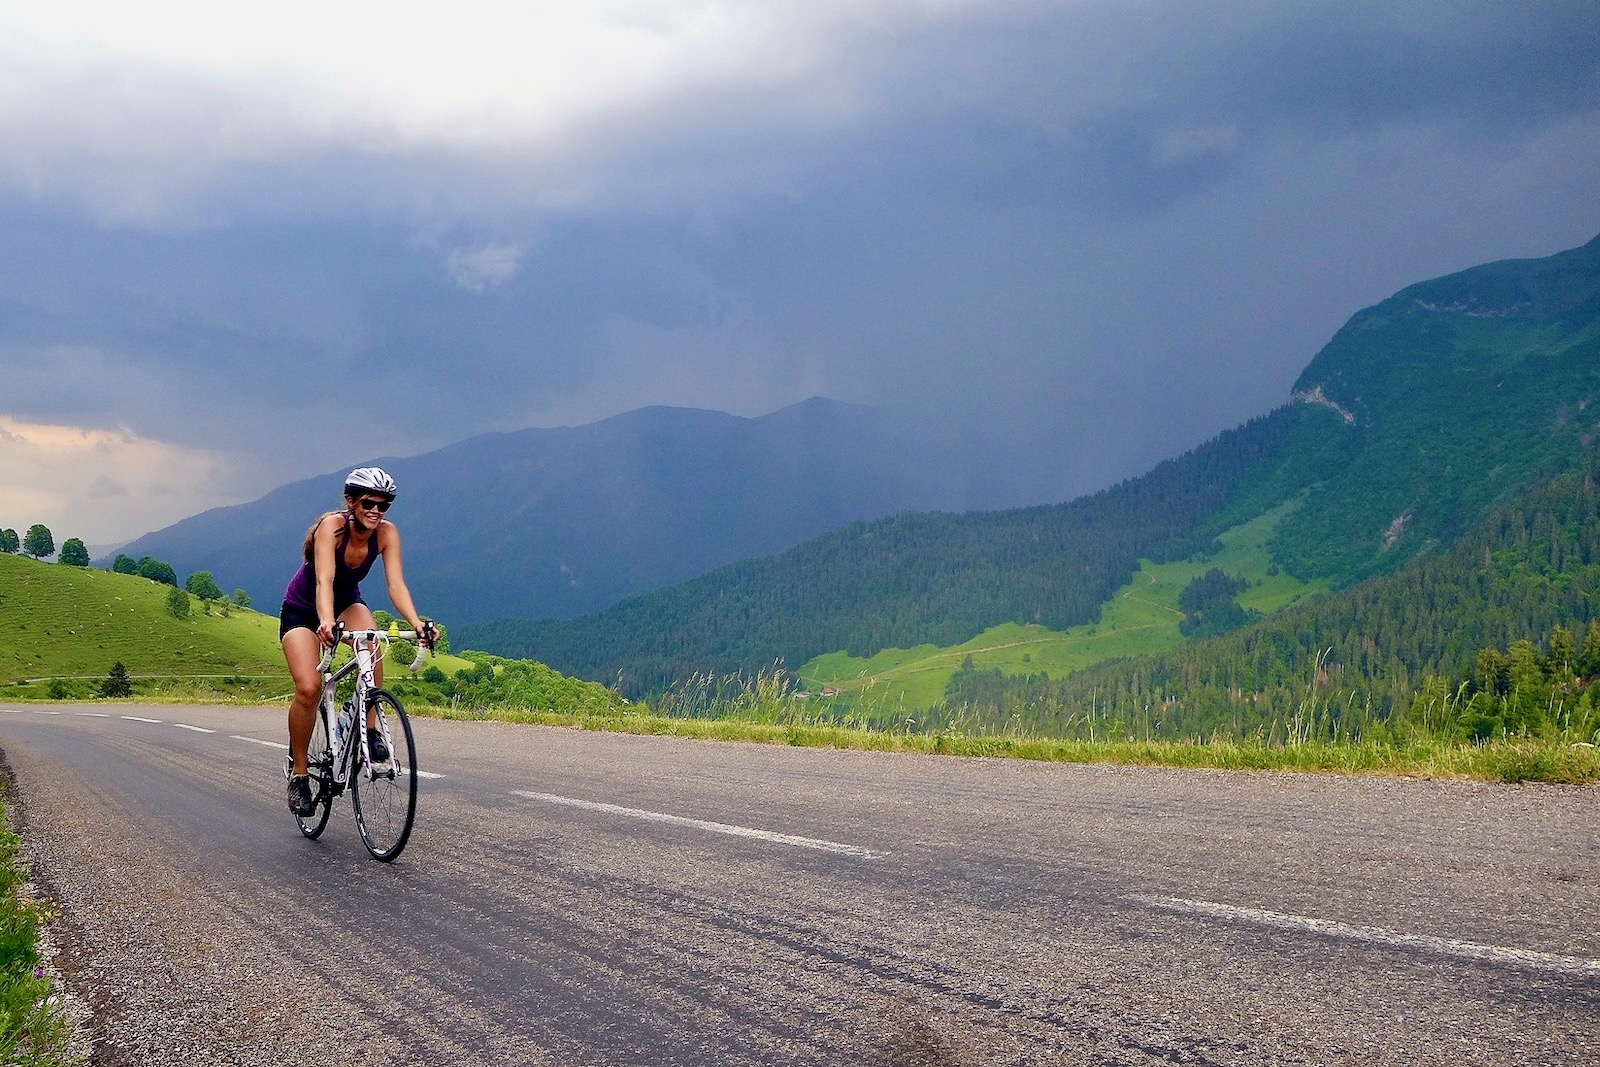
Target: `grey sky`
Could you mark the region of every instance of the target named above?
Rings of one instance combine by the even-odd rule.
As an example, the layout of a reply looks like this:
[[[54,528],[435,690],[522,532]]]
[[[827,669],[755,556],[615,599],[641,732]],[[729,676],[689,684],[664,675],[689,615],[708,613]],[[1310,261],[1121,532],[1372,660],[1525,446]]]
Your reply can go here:
[[[1413,281],[1498,258],[1551,254],[1600,233],[1600,7],[1592,3],[1286,3],[618,2],[588,7],[467,3],[411,12],[360,3],[331,24],[298,2],[242,25],[204,5],[157,2],[135,21],[92,3],[0,18],[0,526],[42,520],[106,542],[372,454],[419,451],[484,430],[580,422],[656,402],[758,414],[811,395],[912,407],[1017,457],[989,492],[1014,503],[1095,489],[1284,401],[1297,373],[1349,314]]]

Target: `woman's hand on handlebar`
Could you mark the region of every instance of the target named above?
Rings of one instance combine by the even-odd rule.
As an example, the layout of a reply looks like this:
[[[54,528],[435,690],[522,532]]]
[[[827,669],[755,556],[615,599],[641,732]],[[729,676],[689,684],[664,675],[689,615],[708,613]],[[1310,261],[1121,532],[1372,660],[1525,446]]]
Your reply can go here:
[[[331,623],[319,623],[316,633],[322,646],[328,648],[336,645],[344,628],[341,620]]]

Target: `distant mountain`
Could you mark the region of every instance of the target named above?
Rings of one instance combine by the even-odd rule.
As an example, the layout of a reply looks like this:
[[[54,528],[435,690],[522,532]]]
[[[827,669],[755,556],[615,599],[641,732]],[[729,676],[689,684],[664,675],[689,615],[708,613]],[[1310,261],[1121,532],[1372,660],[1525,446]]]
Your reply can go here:
[[[710,411],[653,406],[584,426],[480,435],[415,458],[377,458],[402,488],[392,516],[404,534],[406,577],[422,608],[450,624],[510,616],[569,618],[746,557],[765,556],[849,522],[910,509],[971,506],[970,485],[946,480],[936,458],[919,449],[908,424],[871,408],[815,398],[762,417],[746,418]],[[224,589],[245,588],[263,611],[272,609],[297,564],[304,531],[318,514],[338,505],[343,469],[281,487],[253,503],[211,510],[137,539],[120,550],[132,556],[152,555],[172,564],[180,576],[207,569]],[[365,592],[382,600],[383,581],[375,574]]]
[[[1200,555],[1216,533],[1293,500],[1297,505],[1268,545],[1276,562],[1296,576],[1344,586],[1403,567],[1419,554],[1445,550],[1533,481],[1570,469],[1600,436],[1600,243],[1543,259],[1499,262],[1416,285],[1353,317],[1315,358],[1295,385],[1294,403],[1134,479],[1092,497],[1048,508],[958,516],[904,516],[861,523],[797,546],[771,559],[742,562],[582,618],[544,623],[516,620],[471,627],[457,638],[498,653],[537,658],[582,677],[622,679],[634,692],[647,692],[694,671],[754,670],[780,659],[794,667],[821,653],[844,649],[858,655],[924,643],[948,645],[1005,622],[1041,622],[1058,629],[1094,620],[1104,596],[1128,580],[1140,556],[1158,559]]]

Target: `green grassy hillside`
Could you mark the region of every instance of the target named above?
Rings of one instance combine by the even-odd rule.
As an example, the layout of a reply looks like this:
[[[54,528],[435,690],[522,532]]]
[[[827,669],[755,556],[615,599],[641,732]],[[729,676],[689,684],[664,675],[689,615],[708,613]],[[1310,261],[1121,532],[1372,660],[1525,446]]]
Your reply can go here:
[[[1284,519],[1296,508],[1291,502],[1222,533],[1217,539],[1216,550],[1165,564],[1143,559],[1133,577],[1101,606],[1098,621],[1059,632],[1037,625],[1005,623],[954,646],[923,645],[912,649],[888,649],[868,658],[836,652],[814,658],[796,673],[808,690],[837,689],[841,702],[921,711],[943,702],[951,676],[970,659],[976,669],[998,669],[1011,676],[1044,673],[1057,677],[1104,661],[1173,649],[1186,641],[1178,626],[1185,613],[1178,607],[1181,590],[1212,566],[1250,584],[1236,599],[1243,608],[1266,616],[1328,588],[1324,582],[1305,583],[1276,568],[1266,545]]]
[[[1445,737],[1459,742],[1525,736],[1568,743],[1600,744],[1600,608],[1594,597],[1600,574],[1600,453],[1593,449],[1581,468],[1524,488],[1448,550],[1419,556],[1404,568],[1296,605],[1236,632],[1066,674],[1021,676],[975,666],[952,676],[943,707],[923,718],[935,725],[960,721],[966,729],[1018,729],[1056,737],[1255,738],[1271,743],[1311,739]]]
[[[139,696],[230,695],[248,699],[285,697],[292,687],[278,642],[276,617],[234,607],[225,617],[192,597],[189,617],[176,619],[167,606],[172,587],[134,576],[39,562],[21,556],[0,554],[0,698],[92,697],[115,661],[124,663]],[[449,674],[475,666],[463,658],[445,656],[429,661]]]
[[[173,588],[134,576],[39,562],[19,556],[0,554],[0,700],[93,699],[114,663],[123,663],[138,699],[286,701],[293,689],[277,638],[277,618],[232,607],[225,617],[215,604],[209,613],[192,597],[189,617],[176,618],[167,605]],[[401,662],[389,661],[385,682],[413,711],[433,707],[470,715],[517,714],[612,715],[633,710],[617,693],[599,684],[566,677],[540,663],[507,660],[470,651],[460,655],[432,655],[416,677]]]
[[[0,555],[0,687],[0,694],[45,696],[50,679],[65,679],[73,696],[89,696],[93,685],[104,679],[114,662],[121,661],[142,690],[161,684],[193,683],[256,694],[288,688],[287,673],[277,641],[277,619],[246,609],[231,608],[228,617],[205,613],[196,600],[187,619],[174,618],[166,604],[171,587],[134,576],[39,562],[16,555]]]
[[[1400,568],[1420,550],[1448,546],[1529,483],[1571,466],[1600,433],[1600,237],[1582,247],[1542,259],[1496,262],[1415,285],[1354,316],[1313,359],[1295,385],[1296,395],[1330,405],[1349,419],[1346,461],[1323,468],[1309,488],[1304,506],[1284,524],[1271,548],[1280,562],[1298,575],[1331,579],[1338,584]]]

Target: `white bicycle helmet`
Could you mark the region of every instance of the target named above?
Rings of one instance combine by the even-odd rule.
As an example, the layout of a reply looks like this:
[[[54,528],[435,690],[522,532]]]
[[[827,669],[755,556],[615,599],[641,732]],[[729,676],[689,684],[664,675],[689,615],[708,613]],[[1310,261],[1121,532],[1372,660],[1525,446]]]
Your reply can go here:
[[[347,495],[358,496],[363,492],[375,492],[393,498],[396,494],[396,484],[387,472],[377,467],[365,467],[352,470],[345,480],[344,490]]]

